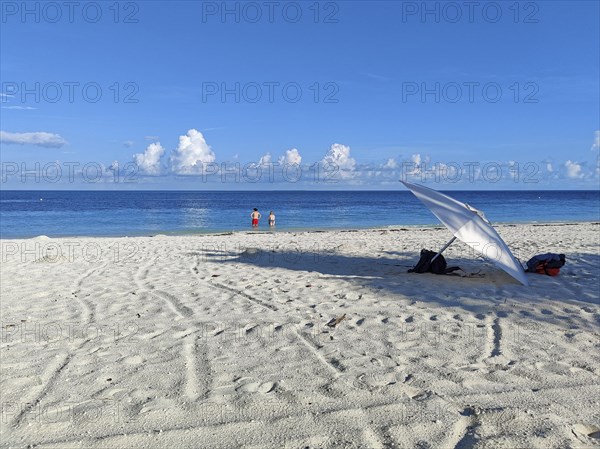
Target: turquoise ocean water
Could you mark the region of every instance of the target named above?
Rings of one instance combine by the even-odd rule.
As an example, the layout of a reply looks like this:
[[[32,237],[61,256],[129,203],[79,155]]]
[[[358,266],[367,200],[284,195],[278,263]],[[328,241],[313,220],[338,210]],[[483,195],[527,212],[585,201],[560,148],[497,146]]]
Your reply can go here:
[[[266,217],[271,209],[277,216],[277,230],[365,228],[405,225],[438,225],[436,217],[408,191],[266,191],[262,192],[136,191],[0,191],[0,238],[22,238],[44,235],[51,237],[64,236],[124,236],[235,231],[250,229],[250,211],[256,206],[262,214],[260,230],[268,230]],[[448,194],[483,211],[492,223],[600,221],[600,191],[453,191]]]

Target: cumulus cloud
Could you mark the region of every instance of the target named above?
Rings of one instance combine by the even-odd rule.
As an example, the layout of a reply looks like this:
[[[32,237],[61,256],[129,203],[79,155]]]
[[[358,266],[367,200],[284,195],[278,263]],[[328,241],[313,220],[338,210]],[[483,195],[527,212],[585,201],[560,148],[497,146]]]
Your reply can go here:
[[[158,141],[149,145],[143,153],[134,154],[133,158],[139,169],[142,172],[149,175],[159,175],[162,171],[160,162],[161,158],[165,152],[165,150]]]
[[[569,178],[579,178],[583,177],[582,168],[581,164],[577,163],[570,160],[567,160],[564,165],[566,169],[566,176]]]
[[[416,154],[412,154],[410,159],[412,163],[413,163],[417,166],[420,166],[423,162],[426,166],[429,165],[431,159],[429,155],[422,156],[420,153],[414,153]]]
[[[402,165],[406,167],[406,175],[411,176],[417,176],[422,175],[423,170],[427,171],[430,167],[429,168],[430,156],[423,156],[419,153],[415,153],[410,156],[409,160],[402,163]]]
[[[336,144],[331,145],[330,149],[321,161],[322,165],[334,165],[339,171],[339,176],[342,178],[350,178],[354,176],[354,170],[357,162],[350,155],[350,147],[340,144],[334,143]]]
[[[23,145],[27,144],[50,148],[59,148],[68,143],[64,138],[57,134],[43,132],[13,133],[0,131],[0,142],[6,144],[14,144]]]
[[[258,162],[257,166],[258,165],[260,166],[265,165],[269,165],[271,162],[271,154],[267,152],[267,153],[262,156]]]
[[[174,150],[170,157],[171,167],[172,171],[177,174],[203,174],[203,164],[212,163],[215,159],[215,155],[206,142],[202,133],[194,129],[190,129],[187,134],[179,137],[179,144],[176,150]]]
[[[287,150],[284,155],[280,157],[278,161],[280,165],[289,164],[296,164],[300,165],[302,160],[302,158],[299,152],[296,148],[292,148],[292,149]]]
[[[596,130],[598,131],[595,131],[595,137],[594,142],[592,146],[592,150],[599,150],[600,148],[600,130]]]
[[[396,160],[392,158],[390,158],[383,166],[382,168],[389,169],[396,169],[398,166],[398,164]]]

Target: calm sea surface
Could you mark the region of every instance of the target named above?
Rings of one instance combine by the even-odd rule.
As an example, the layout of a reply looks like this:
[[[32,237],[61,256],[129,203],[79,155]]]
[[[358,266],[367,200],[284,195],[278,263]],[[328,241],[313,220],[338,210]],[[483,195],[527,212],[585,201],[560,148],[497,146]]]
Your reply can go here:
[[[250,229],[250,213],[255,206],[263,215],[259,229],[268,230],[267,215],[271,209],[276,213],[278,230],[361,228],[403,225],[430,225],[440,223],[410,191],[299,191],[227,192],[165,191],[0,191],[0,238],[22,238],[43,235],[51,237],[64,236],[122,236],[199,233],[243,230]],[[600,221],[600,191],[453,191],[448,194],[483,211],[492,223]]]

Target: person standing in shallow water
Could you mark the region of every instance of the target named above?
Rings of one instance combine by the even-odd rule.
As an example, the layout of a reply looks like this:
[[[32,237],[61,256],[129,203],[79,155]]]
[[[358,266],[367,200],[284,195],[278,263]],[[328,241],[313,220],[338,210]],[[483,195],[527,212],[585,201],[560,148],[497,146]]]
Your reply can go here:
[[[261,219],[261,214],[259,213],[257,208],[254,208],[252,213],[251,214],[252,223],[252,227],[258,227],[259,221],[260,217]]]
[[[270,213],[268,217],[268,222],[270,227],[274,227],[275,225],[275,215],[273,211],[270,211]]]

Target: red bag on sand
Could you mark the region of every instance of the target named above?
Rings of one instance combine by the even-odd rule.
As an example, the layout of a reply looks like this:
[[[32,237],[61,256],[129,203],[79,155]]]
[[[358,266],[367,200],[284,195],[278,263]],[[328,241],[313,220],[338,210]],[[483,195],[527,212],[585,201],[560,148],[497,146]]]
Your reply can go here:
[[[533,272],[539,274],[545,274],[551,276],[558,276],[560,269],[565,263],[566,259],[564,254],[545,253],[545,254],[535,256],[527,262],[527,272]]]
[[[554,267],[549,267],[548,268],[547,263],[541,263],[536,266],[535,271],[538,274],[545,274],[551,276],[557,276],[560,272],[560,268]]]

